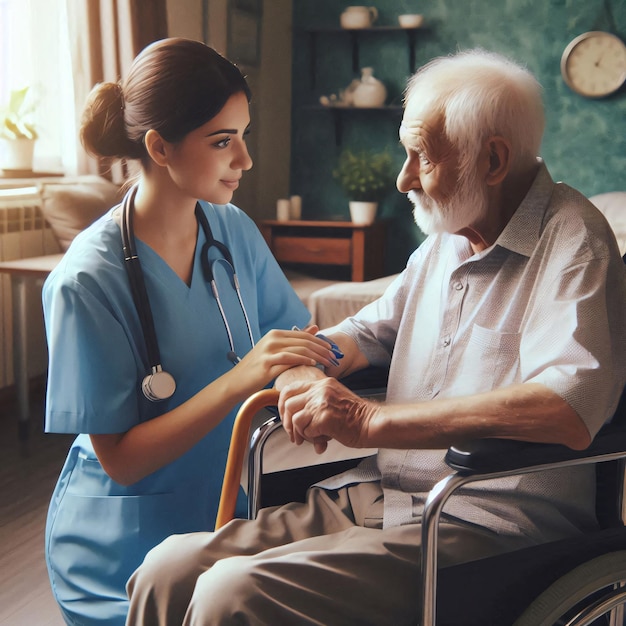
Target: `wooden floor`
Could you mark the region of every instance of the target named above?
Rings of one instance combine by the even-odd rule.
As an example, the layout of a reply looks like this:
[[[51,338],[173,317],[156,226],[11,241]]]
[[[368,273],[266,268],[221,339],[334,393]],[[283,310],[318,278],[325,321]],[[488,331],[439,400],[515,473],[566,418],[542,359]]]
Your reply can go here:
[[[46,513],[51,494],[73,436],[43,434],[43,389],[39,385],[31,394],[31,423],[29,443],[26,449],[20,446],[17,434],[16,406],[12,400],[5,397],[0,403],[0,626],[60,626],[64,624],[50,590],[44,557],[44,533]]]

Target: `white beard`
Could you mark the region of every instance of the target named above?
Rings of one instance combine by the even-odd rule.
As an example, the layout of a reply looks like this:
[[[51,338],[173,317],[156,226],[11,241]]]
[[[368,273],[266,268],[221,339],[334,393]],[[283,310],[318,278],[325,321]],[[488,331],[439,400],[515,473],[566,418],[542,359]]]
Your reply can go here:
[[[466,180],[461,180],[455,193],[444,203],[438,203],[421,191],[410,190],[407,196],[414,206],[413,214],[415,222],[422,232],[427,235],[446,232],[455,233],[482,220],[487,214],[487,188],[473,182],[468,182],[466,176]]]

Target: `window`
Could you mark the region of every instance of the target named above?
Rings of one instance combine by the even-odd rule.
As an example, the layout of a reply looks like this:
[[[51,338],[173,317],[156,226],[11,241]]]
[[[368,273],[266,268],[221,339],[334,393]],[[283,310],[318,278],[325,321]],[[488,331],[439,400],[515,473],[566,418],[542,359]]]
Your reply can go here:
[[[33,100],[37,105],[35,120],[39,134],[35,150],[35,169],[39,171],[63,171],[70,174],[76,172],[76,151],[77,135],[72,78],[72,72],[65,0],[0,0],[0,103],[5,104],[8,100],[11,90],[31,86]],[[0,142],[0,164],[2,152],[4,142]]]

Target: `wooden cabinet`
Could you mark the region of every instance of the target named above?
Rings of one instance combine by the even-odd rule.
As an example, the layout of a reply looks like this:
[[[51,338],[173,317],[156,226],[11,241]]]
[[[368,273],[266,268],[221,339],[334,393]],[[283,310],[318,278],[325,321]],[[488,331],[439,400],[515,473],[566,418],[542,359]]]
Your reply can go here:
[[[264,220],[258,225],[267,243],[280,264],[297,264],[317,266],[341,266],[350,268],[350,277],[352,281],[370,280],[384,275],[384,253],[386,238],[386,221],[377,221],[370,225],[358,225],[351,222],[325,221],[288,221]]]

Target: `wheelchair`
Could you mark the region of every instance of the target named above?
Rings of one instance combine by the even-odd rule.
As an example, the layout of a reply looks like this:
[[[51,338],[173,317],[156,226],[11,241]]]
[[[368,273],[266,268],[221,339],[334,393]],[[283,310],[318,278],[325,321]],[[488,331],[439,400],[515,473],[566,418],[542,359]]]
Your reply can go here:
[[[576,451],[560,445],[491,439],[473,441],[462,447],[451,447],[444,456],[451,473],[434,486],[425,504],[422,523],[422,586],[418,589],[420,626],[625,626],[624,607],[626,603],[626,529],[623,524],[624,472],[626,465],[626,390],[613,419],[604,426],[586,450]],[[458,488],[471,482],[589,463],[595,464],[597,481],[596,508],[600,529],[592,533],[536,546],[441,569],[437,568],[437,534],[440,515],[448,498]],[[254,519],[259,508],[296,500],[304,501],[304,493],[311,484],[355,465],[358,460],[337,461],[328,465],[263,474],[263,449],[270,435],[281,426],[277,415],[264,423],[249,437],[249,425],[260,410],[277,405],[278,391],[266,389],[256,393],[243,404],[235,422],[217,520],[218,528],[233,517],[244,457],[248,451],[249,518]],[[365,386],[342,380],[357,393],[366,396],[383,391],[384,387],[372,388],[370,380]]]

